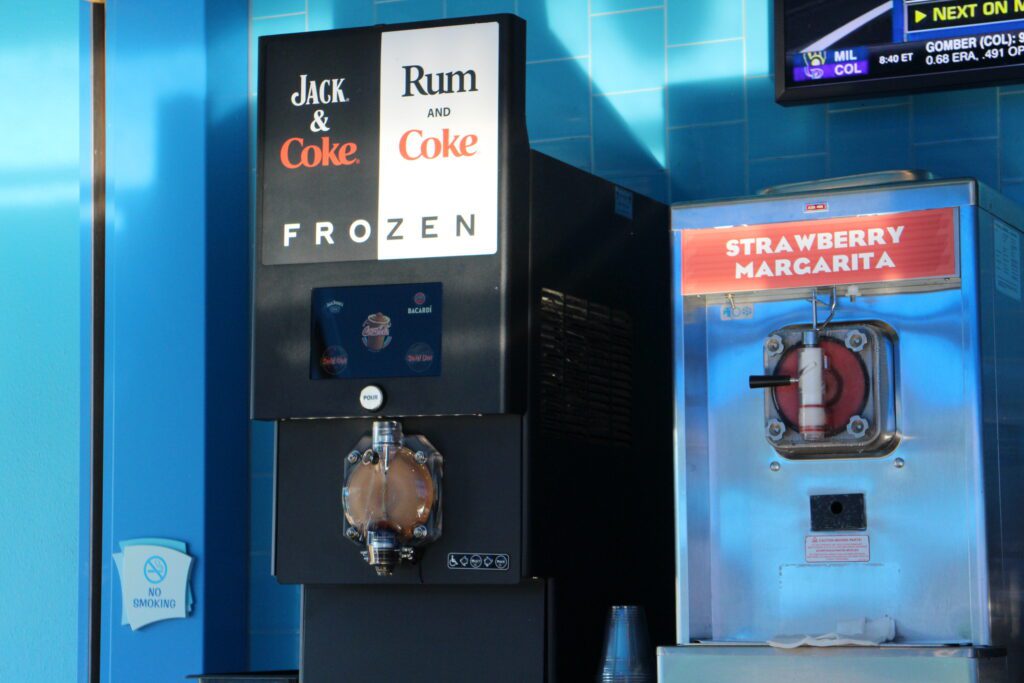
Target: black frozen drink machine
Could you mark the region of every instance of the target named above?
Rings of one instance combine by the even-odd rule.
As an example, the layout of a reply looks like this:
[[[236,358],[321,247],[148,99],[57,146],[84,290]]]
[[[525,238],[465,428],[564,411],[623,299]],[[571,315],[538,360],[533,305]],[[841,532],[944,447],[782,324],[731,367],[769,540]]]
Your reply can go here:
[[[666,206],[528,149],[524,119],[524,21],[503,15],[449,21],[265,37],[260,40],[258,188],[252,355],[252,417],[277,422],[273,572],[281,583],[302,584],[301,676],[303,681],[576,681],[593,678],[599,663],[605,616],[612,603],[645,606],[655,644],[671,642],[673,574],[672,491],[668,214]]]

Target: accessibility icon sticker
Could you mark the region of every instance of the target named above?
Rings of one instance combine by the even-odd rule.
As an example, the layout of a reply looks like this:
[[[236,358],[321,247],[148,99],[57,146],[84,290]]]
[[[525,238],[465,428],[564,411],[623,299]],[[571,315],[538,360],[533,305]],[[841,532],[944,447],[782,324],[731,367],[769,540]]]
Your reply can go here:
[[[447,564],[449,569],[457,569],[489,571],[507,571],[509,567],[509,555],[505,553],[449,553]]]

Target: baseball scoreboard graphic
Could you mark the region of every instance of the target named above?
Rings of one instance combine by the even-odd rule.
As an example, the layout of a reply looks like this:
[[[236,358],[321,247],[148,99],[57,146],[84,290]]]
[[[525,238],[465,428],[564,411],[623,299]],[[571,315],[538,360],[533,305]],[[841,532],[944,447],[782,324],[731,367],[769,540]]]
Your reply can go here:
[[[776,0],[776,49],[775,60],[777,96],[780,102],[807,101],[993,83],[1024,79],[1024,0]]]

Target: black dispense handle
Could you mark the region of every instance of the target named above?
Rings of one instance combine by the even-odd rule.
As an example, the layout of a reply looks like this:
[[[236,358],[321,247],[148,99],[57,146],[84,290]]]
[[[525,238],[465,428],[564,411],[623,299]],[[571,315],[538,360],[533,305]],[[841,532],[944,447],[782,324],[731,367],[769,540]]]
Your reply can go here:
[[[798,382],[797,378],[787,376],[767,375],[751,375],[749,378],[749,385],[751,389],[761,389],[788,386]]]

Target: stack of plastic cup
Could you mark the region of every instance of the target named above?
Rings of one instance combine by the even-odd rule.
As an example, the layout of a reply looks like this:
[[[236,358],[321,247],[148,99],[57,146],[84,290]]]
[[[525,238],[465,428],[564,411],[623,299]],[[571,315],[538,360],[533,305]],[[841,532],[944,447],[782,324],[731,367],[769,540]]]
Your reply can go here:
[[[638,606],[613,606],[610,611],[607,626],[602,662],[596,679],[598,683],[656,683],[656,678],[653,649],[651,645],[644,610]]]

